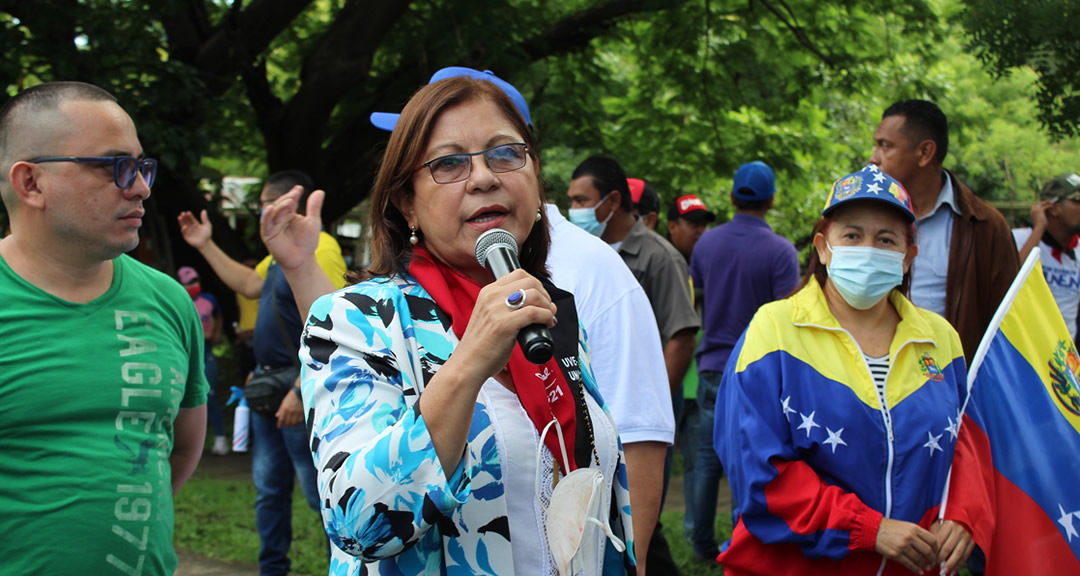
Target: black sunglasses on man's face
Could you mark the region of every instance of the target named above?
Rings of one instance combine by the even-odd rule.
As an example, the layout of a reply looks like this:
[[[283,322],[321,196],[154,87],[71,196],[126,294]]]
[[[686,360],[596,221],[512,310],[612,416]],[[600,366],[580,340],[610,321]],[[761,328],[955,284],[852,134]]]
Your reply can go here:
[[[114,169],[114,183],[121,189],[130,189],[134,184],[137,176],[141,174],[148,188],[152,187],[155,179],[158,166],[157,160],[152,158],[137,158],[127,155],[111,157],[40,157],[26,161],[32,163],[39,163],[62,162],[112,164]]]

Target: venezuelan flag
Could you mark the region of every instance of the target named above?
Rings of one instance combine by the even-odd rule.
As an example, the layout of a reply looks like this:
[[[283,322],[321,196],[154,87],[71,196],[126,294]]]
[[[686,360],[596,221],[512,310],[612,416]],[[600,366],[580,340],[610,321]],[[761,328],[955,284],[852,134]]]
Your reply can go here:
[[[989,441],[993,469],[983,471],[992,478],[996,520],[987,562],[987,576],[1010,574],[1080,575],[1080,376],[1080,358],[1043,275],[1037,251],[1032,251],[998,310],[974,357],[969,379],[970,392],[967,424],[979,442]]]

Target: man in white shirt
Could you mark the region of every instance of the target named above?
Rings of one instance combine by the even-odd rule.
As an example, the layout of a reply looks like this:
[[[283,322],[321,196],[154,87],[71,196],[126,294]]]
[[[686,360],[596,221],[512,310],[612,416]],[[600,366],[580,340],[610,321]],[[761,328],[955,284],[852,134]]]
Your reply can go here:
[[[546,209],[551,228],[551,244],[547,263],[555,285],[574,294],[579,317],[586,331],[591,352],[592,367],[605,402],[614,418],[624,445],[634,516],[635,550],[639,574],[643,573],[651,533],[657,522],[662,492],[664,464],[667,446],[674,441],[675,425],[659,332],[649,301],[643,289],[614,249],[601,240],[567,221],[553,204],[547,204]]]
[[[1080,265],[1077,261],[1076,248],[1080,238],[1080,175],[1073,173],[1058,175],[1045,185],[1040,194],[1040,199],[1031,208],[1032,227],[1013,229],[1013,233],[1022,263],[1036,246],[1041,252],[1041,260],[1044,276],[1073,338],[1076,339],[1078,305],[1080,305]]]

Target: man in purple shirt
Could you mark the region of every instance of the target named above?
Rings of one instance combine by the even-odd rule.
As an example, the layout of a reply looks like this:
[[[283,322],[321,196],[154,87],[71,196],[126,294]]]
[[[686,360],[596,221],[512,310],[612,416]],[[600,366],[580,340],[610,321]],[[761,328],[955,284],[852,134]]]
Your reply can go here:
[[[773,170],[763,162],[755,161],[741,166],[735,175],[731,196],[736,212],[731,221],[705,232],[696,245],[691,258],[690,271],[695,287],[703,294],[704,324],[700,346],[696,355],[699,373],[698,400],[700,412],[699,447],[695,468],[695,501],[697,508],[692,536],[695,560],[713,561],[718,553],[714,524],[719,482],[722,475],[722,467],[712,443],[716,398],[723,371],[733,348],[761,304],[785,297],[796,288],[799,278],[798,254],[791,242],[774,233],[764,218],[773,205],[775,185]]]

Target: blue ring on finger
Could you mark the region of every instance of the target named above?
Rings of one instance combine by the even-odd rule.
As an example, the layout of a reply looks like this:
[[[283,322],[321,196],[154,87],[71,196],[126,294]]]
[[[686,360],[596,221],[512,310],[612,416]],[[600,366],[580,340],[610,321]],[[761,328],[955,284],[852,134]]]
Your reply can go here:
[[[519,309],[525,304],[525,293],[522,291],[513,291],[507,298],[505,302],[506,306],[511,309]]]

